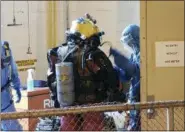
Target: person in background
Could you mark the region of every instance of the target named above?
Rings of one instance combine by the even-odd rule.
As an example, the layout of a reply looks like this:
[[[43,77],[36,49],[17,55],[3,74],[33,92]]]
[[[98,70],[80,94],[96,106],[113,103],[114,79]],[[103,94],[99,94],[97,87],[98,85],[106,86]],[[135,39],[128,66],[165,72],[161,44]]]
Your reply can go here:
[[[10,112],[15,112],[14,102],[12,98],[11,88],[13,87],[15,89],[16,93],[16,97],[15,102],[18,103],[20,102],[21,98],[21,93],[20,89],[21,85],[17,69],[16,64],[13,58],[11,50],[7,41],[1,41],[1,113]],[[1,120],[1,130],[6,131],[13,131],[11,130],[17,131],[21,131],[22,129],[22,127],[21,126],[17,120]]]
[[[131,103],[140,102],[140,30],[139,26],[132,24],[130,25],[129,25],[123,30],[121,40],[121,44],[124,46],[128,46],[132,48],[133,52],[133,53],[129,59],[123,55],[117,50],[116,49],[111,47],[110,50],[110,56],[112,56],[114,57],[114,61],[116,65],[115,69],[118,72],[122,82],[129,81],[131,82],[128,95],[128,103]],[[140,117],[139,110],[133,110],[129,111],[129,121],[128,125],[127,130],[131,130],[133,131],[135,130],[139,131],[140,129]]]

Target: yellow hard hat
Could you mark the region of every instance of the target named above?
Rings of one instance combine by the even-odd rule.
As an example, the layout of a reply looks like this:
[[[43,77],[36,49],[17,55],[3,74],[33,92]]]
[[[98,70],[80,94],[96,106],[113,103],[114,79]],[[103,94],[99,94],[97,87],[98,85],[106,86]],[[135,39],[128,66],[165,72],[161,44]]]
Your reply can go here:
[[[99,33],[99,29],[90,19],[82,18],[82,17],[77,19],[73,21],[72,20],[72,24],[70,29],[70,33],[74,33],[77,32],[81,34],[81,38],[84,39],[88,38],[95,34]]]

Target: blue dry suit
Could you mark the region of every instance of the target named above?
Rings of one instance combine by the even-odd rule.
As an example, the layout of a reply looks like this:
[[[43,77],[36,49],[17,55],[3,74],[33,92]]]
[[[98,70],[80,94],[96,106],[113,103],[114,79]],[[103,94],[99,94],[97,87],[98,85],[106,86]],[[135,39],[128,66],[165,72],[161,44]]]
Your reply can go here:
[[[16,64],[12,56],[11,50],[10,50],[8,42],[4,41],[1,41],[1,113],[10,112],[14,112],[16,111],[14,105],[11,90],[10,88],[12,87],[15,89],[16,93],[16,98],[15,102],[20,102],[21,98],[21,94],[20,89],[21,85],[17,70]],[[13,130],[20,131],[23,129],[17,120],[1,120],[1,129],[5,131],[9,131]]]
[[[111,54],[114,58],[114,61],[116,65],[116,67],[115,68],[119,75],[122,82],[131,81],[131,84],[128,95],[128,103],[140,102],[140,46],[139,42],[140,38],[139,32],[139,27],[136,25],[128,25],[124,30],[122,34],[121,41],[121,43],[124,45],[122,46],[127,45],[131,47],[133,49],[134,53],[132,54],[130,59],[128,59],[120,53],[116,49],[110,48],[110,56]],[[133,110],[131,110],[130,113],[130,118],[129,123],[128,130],[140,130],[140,120],[139,111]]]

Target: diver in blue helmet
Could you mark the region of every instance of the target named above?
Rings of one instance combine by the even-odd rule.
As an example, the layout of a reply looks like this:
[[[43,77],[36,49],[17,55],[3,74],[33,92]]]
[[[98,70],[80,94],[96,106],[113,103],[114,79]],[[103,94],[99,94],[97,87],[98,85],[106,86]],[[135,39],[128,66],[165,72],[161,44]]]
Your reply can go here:
[[[18,103],[20,102],[21,98],[21,94],[20,89],[21,85],[19,77],[17,70],[16,64],[13,58],[11,50],[9,47],[9,46],[8,42],[4,41],[1,41],[1,113],[10,112],[15,112],[14,102],[12,98],[11,91],[11,87],[13,87],[15,89],[16,93],[16,98],[15,102]],[[6,131],[20,131],[23,129],[17,120],[1,120],[1,130]]]
[[[133,24],[128,26],[122,31],[121,43],[124,47],[125,45],[131,47],[133,51],[133,53],[130,58],[131,59],[128,59],[117,50],[111,47],[110,50],[110,56],[111,54],[114,58],[114,61],[116,65],[115,70],[119,73],[120,77],[120,80],[123,82],[127,81],[131,81],[131,84],[129,89],[128,98],[128,103],[140,102],[140,30],[139,26]],[[129,114],[129,124],[127,130],[135,130],[139,131],[140,129],[140,118],[139,111],[133,110],[131,110]]]

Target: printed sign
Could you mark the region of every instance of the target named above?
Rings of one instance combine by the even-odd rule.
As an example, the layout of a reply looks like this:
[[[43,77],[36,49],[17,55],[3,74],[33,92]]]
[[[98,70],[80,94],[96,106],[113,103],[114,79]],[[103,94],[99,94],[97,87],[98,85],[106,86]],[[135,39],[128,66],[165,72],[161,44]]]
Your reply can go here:
[[[157,42],[155,43],[156,55],[156,67],[179,67],[184,66],[184,41],[169,41],[165,42]]]
[[[35,70],[37,68],[33,67],[30,67],[26,68],[21,68],[17,70],[20,72],[27,71],[29,69],[34,69]]]
[[[69,75],[65,74],[62,74],[61,77],[61,81],[68,81],[69,79]]]
[[[49,99],[45,99],[44,101],[43,99],[43,103],[44,107],[43,105],[44,109],[49,108],[55,107],[54,106],[54,101]]]
[[[28,66],[36,64],[34,63],[38,61],[35,59],[32,60],[24,60],[16,61],[17,66],[19,67],[24,66]]]

